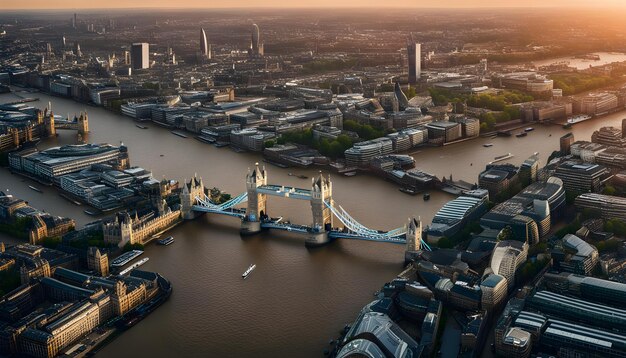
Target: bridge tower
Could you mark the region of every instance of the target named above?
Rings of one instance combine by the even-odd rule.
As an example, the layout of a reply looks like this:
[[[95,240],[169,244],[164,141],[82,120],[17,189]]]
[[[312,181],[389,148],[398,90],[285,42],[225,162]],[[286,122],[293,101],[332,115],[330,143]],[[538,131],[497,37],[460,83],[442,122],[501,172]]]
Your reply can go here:
[[[321,173],[318,177],[312,179],[311,201],[312,217],[313,215],[312,231],[307,238],[305,242],[306,246],[317,246],[325,244],[329,242],[328,233],[332,228],[333,223],[331,209],[325,204],[327,202],[332,205],[332,183],[329,175],[326,179]]]
[[[264,167],[260,168],[258,163],[255,163],[255,168],[247,173],[246,178],[246,186],[248,201],[246,215],[242,221],[240,233],[243,235],[251,235],[261,231],[261,220],[267,215],[266,204],[267,199],[266,194],[258,193],[257,188],[264,185],[267,185],[267,173]]]
[[[80,116],[78,119],[78,133],[84,136],[85,134],[89,132],[88,117],[86,110],[85,112],[81,112]]]
[[[410,218],[407,224],[406,229],[406,240],[405,261],[407,262],[413,260],[418,255],[421,250],[422,228],[421,219]]]
[[[196,174],[188,183],[184,180],[183,188],[180,195],[181,209],[182,214],[184,219],[192,219],[195,217],[195,213],[192,210],[193,205],[196,203],[196,197],[204,198],[204,187],[203,183],[202,178],[198,178]]]
[[[313,219],[313,228],[318,228],[321,230],[330,230],[332,227],[332,214],[330,209],[326,206],[325,202],[331,203],[332,199],[332,183],[329,176],[325,179],[321,173],[317,178],[312,179],[311,204]]]
[[[56,132],[54,115],[52,111],[50,111],[49,115],[46,119],[45,123],[46,127],[46,132],[49,138],[50,137],[54,137],[56,136]]]

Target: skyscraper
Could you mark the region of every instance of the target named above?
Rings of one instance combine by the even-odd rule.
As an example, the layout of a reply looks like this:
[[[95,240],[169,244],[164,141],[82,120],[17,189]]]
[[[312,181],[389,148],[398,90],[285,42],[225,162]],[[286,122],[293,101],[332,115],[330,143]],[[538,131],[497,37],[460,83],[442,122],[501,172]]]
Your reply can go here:
[[[132,69],[145,69],[149,68],[149,43],[133,43],[131,47],[131,65]]]
[[[264,52],[263,45],[260,40],[260,32],[259,28],[257,24],[253,24],[252,27],[251,43],[250,50],[250,55],[254,57],[256,57],[263,56]]]
[[[408,82],[411,84],[415,84],[419,79],[421,75],[421,44],[417,43],[414,39],[412,33],[407,41],[408,63]]]
[[[82,57],[82,52],[80,46],[81,45],[77,42],[75,42],[74,49],[74,54],[78,57]]]
[[[77,15],[75,12],[72,20],[72,26],[75,30],[77,27]]]
[[[211,59],[211,48],[210,44],[208,44],[206,33],[204,29],[202,27],[200,37],[200,52],[202,57],[207,59]]]

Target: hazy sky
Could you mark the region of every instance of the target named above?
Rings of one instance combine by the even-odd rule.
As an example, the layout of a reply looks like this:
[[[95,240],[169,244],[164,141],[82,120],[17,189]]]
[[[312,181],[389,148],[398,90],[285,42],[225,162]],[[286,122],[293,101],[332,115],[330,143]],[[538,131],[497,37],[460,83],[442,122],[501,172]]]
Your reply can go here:
[[[582,6],[598,8],[612,6],[626,7],[626,1],[622,0],[494,0],[393,0],[389,1],[373,0],[297,0],[293,1],[285,0],[230,0],[222,1],[200,0],[109,0],[105,1],[65,0],[0,0],[0,9],[21,9],[25,8],[36,9],[66,8],[70,9],[87,8],[154,7],[198,8],[235,7],[361,7],[365,6],[372,7],[433,7],[437,8],[446,7],[577,7]]]

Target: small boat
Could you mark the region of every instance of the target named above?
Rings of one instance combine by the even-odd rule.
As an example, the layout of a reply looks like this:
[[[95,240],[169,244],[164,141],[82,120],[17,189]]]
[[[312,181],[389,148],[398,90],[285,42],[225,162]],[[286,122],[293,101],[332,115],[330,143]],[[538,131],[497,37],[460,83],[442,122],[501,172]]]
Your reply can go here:
[[[129,267],[123,270],[118,274],[121,276],[123,276],[127,274],[133,270],[137,268],[146,263],[149,259],[148,257],[147,257],[140,260],[133,264]]]
[[[527,136],[528,133],[526,132],[521,132],[515,135],[519,138]]]
[[[164,157],[164,154],[160,154],[160,157]]]
[[[344,173],[344,176],[348,177],[352,177],[356,175],[356,172],[352,171],[353,172],[348,172]]]
[[[506,153],[508,154],[497,156],[493,159],[495,160],[489,162],[488,164],[490,164],[504,160],[508,159],[513,157],[514,156],[510,153]]]
[[[430,195],[429,193],[425,193],[423,196],[423,200],[426,201],[430,200]]]
[[[141,129],[149,129],[147,128],[149,127],[145,126],[139,124],[135,124],[136,126],[137,127]]]
[[[303,179],[307,179],[308,177],[309,176],[301,175],[297,175],[298,178]]]
[[[33,190],[37,192],[41,193],[44,192],[40,189],[36,187],[29,185],[28,187]]]
[[[484,146],[482,147],[491,147],[494,145],[491,143],[486,143],[482,145]]]
[[[247,278],[256,267],[256,265],[255,264],[251,264],[248,269],[242,274],[242,278],[245,279]]]
[[[415,190],[410,188],[402,187],[403,188],[399,188],[399,191],[410,195],[414,195],[418,194],[418,191]]]
[[[157,244],[166,246],[171,244],[174,242],[174,238],[171,236],[168,237],[163,239],[161,239],[157,240]]]
[[[509,137],[511,136],[511,132],[509,131],[498,131],[497,134],[497,136],[505,137]]]
[[[534,130],[534,128],[532,127],[528,127],[524,129],[525,132],[529,132]]]

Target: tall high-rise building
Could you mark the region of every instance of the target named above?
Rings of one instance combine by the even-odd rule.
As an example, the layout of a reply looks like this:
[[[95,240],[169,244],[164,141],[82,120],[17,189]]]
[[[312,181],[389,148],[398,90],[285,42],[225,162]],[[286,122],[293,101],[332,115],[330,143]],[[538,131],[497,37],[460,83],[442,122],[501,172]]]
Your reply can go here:
[[[408,82],[411,84],[415,84],[419,79],[421,75],[421,44],[417,43],[414,39],[412,33],[409,37],[407,44],[408,60]]]
[[[264,54],[264,48],[263,44],[260,40],[260,32],[259,28],[257,24],[253,24],[252,27],[250,54],[251,56],[256,57],[263,56]]]
[[[145,69],[149,68],[149,43],[133,43],[131,47],[131,65],[132,69]]]
[[[66,44],[66,37],[64,36],[62,36],[62,46],[65,50]]]
[[[200,35],[200,52],[202,57],[207,59],[211,59],[211,46],[212,45],[208,44],[206,33],[204,29],[202,27]]]
[[[77,15],[75,12],[72,20],[72,26],[75,30],[77,27]]]
[[[74,54],[78,57],[82,57],[82,52],[80,46],[81,45],[77,42],[75,42],[74,50]]]

